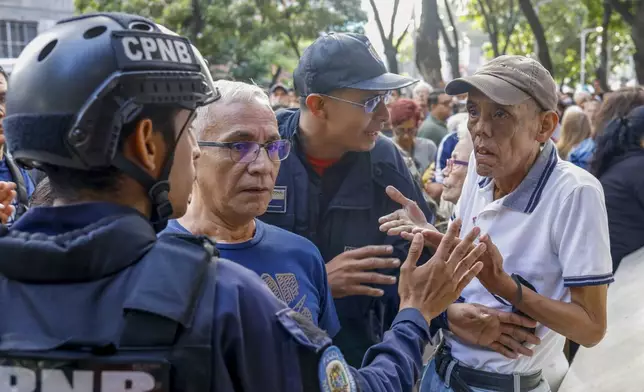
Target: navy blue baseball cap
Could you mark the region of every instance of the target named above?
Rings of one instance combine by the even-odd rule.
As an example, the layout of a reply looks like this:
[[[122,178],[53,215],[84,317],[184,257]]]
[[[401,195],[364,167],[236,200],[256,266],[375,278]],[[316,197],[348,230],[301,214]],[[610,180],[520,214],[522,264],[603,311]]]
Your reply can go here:
[[[374,91],[387,91],[403,88],[418,82],[417,80],[388,72],[385,65],[376,52],[366,36],[352,33],[330,33],[319,38],[308,47],[303,54],[293,74],[295,89],[299,96],[305,97],[311,94],[324,94],[337,89],[346,88]]]

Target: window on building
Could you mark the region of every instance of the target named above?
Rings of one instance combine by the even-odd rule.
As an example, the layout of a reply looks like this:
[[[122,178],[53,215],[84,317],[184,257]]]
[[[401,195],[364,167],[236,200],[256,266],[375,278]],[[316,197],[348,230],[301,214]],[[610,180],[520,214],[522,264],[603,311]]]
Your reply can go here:
[[[17,58],[28,43],[36,37],[37,33],[38,23],[29,21],[20,21],[0,20],[0,58]]]

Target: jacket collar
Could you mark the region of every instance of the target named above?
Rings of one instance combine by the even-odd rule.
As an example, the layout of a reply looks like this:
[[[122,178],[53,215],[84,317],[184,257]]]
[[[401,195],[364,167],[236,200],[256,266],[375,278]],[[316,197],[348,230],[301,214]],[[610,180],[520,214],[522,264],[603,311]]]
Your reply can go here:
[[[148,220],[134,209],[107,203],[86,203],[59,207],[41,207],[30,210],[11,228],[0,232],[0,274],[15,280],[33,282],[79,282],[96,280],[117,272],[137,261],[155,243],[156,235]]]

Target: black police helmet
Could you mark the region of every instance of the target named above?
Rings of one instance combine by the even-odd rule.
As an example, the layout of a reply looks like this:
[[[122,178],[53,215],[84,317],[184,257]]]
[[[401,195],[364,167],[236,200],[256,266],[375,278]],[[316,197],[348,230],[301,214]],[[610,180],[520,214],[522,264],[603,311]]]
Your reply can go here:
[[[29,43],[18,58],[10,78],[11,89],[7,92],[7,117],[3,120],[7,145],[16,160],[26,166],[48,165],[83,170],[92,170],[113,166],[135,179],[147,189],[153,205],[152,221],[161,229],[172,213],[168,197],[169,189],[168,178],[173,159],[175,145],[171,146],[160,178],[153,178],[139,167],[126,159],[117,148],[122,127],[137,117],[145,105],[161,104],[183,109],[194,110],[219,98],[203,59],[187,39],[160,28],[148,19],[133,15],[115,13],[82,15],[64,20]],[[104,119],[106,110],[114,111],[111,124],[98,124],[99,115]]]

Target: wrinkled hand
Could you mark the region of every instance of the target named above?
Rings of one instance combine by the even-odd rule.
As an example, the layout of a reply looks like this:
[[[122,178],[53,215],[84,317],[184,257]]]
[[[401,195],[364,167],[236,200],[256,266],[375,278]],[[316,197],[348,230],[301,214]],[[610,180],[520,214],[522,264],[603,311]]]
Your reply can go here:
[[[11,204],[16,196],[16,184],[12,182],[4,182],[0,181],[0,224],[6,224],[9,218],[14,212],[14,208]]]
[[[536,321],[519,315],[490,308],[477,304],[453,304],[448,307],[448,320],[450,331],[465,342],[485,347],[497,352],[509,358],[516,359],[519,355],[532,356],[534,352],[523,344],[540,344],[540,339],[526,329],[536,327]]]
[[[334,298],[340,298],[355,295],[364,295],[378,297],[384,295],[383,290],[371,287],[364,284],[372,284],[391,285],[396,283],[395,277],[375,272],[372,270],[396,268],[400,266],[400,260],[393,258],[382,258],[392,254],[393,246],[367,246],[344,252],[336,257],[326,264],[329,285]]]
[[[503,257],[498,249],[491,239],[489,235],[485,234],[478,240],[486,245],[486,250],[479,260],[483,263],[483,268],[477,277],[481,283],[490,293],[497,294],[501,293],[507,285],[514,286],[512,279],[503,269]],[[422,234],[425,241],[425,246],[433,248],[437,248],[445,236],[437,231],[417,228],[413,229],[411,233],[400,233],[403,238],[410,241],[413,239],[415,234]],[[456,238],[452,246],[459,244],[461,240]],[[474,245],[470,243],[469,250],[473,249]]]
[[[470,251],[469,248],[479,233],[479,229],[475,227],[456,247],[451,246],[459,235],[461,226],[460,221],[455,221],[449,228],[434,256],[426,263],[418,267],[416,265],[423,248],[423,239],[421,234],[415,235],[412,241],[408,256],[401,268],[399,285],[400,309],[409,308],[419,309],[428,323],[442,312],[457,299],[462,291],[480,271],[483,266],[477,260],[485,250],[486,244],[479,244]]]
[[[402,208],[392,213],[379,218],[380,228],[380,232],[385,232],[390,236],[397,236],[404,232],[410,232],[415,229],[420,230],[422,229],[435,230],[433,226],[429,224],[423,212],[414,200],[409,199],[393,186],[386,187],[386,193],[392,200],[401,205]]]

